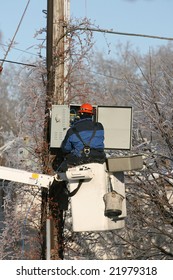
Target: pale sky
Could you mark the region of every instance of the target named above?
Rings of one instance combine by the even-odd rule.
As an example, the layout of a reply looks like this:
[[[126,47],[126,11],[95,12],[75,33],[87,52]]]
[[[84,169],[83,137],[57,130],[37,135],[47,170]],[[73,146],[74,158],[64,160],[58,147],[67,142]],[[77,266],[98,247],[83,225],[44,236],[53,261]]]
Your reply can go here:
[[[82,18],[87,17],[94,24],[102,29],[111,29],[117,32],[133,33],[166,37],[170,37],[173,38],[173,18],[172,14],[173,10],[173,0],[71,0],[70,3],[71,18]],[[21,61],[24,59],[31,59],[31,63],[37,56],[37,45],[42,42],[43,36],[39,36],[37,39],[33,37],[39,29],[46,27],[46,16],[42,11],[47,9],[47,0],[30,0],[29,5],[16,36],[15,39],[16,44],[15,48],[11,49],[6,59],[10,60]],[[3,59],[9,42],[13,37],[20,21],[28,0],[0,0],[1,13],[0,20],[0,30],[1,34],[0,49],[0,58]],[[146,53],[151,48],[167,44],[168,41],[163,40],[151,39],[137,37],[114,35],[106,35],[106,40],[102,33],[94,33],[95,44],[95,48],[106,53],[108,52],[107,44],[110,44],[110,48],[113,52],[115,50],[114,46],[120,42],[123,44],[130,42],[134,49],[138,48],[141,53]],[[25,51],[30,53],[23,52]]]

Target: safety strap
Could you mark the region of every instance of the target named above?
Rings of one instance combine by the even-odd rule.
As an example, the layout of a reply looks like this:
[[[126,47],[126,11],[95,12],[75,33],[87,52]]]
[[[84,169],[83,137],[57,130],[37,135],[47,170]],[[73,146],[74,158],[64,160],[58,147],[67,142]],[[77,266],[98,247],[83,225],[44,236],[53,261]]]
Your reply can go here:
[[[90,145],[91,141],[95,135],[96,131],[96,125],[94,125],[94,129],[90,139],[88,143],[85,143],[81,137],[77,129],[75,128],[77,127],[72,127],[73,132],[74,132],[83,144],[84,146],[84,150],[86,146],[87,147],[90,149]]]
[[[72,128],[73,132],[75,133],[82,143],[83,143],[85,149],[85,146],[88,146],[90,150],[90,148],[89,145],[92,139],[95,135],[96,131],[96,126],[94,126],[94,130],[90,139],[89,143],[87,144],[84,142],[79,133],[75,127]],[[75,189],[71,192],[68,193],[68,196],[71,197],[75,195],[77,193],[81,186],[84,180],[85,179],[81,179],[80,178],[79,183],[76,189]]]

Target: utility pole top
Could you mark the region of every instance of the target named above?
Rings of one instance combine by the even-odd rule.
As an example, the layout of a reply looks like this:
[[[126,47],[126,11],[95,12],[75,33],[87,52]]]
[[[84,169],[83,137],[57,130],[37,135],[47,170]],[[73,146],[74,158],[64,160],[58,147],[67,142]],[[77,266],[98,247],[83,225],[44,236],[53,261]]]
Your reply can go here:
[[[48,92],[52,97],[51,99],[53,104],[64,104],[64,102],[67,98],[65,91],[65,78],[67,71],[65,60],[66,62],[65,51],[67,46],[67,42],[65,34],[66,30],[64,23],[69,21],[70,15],[70,0],[55,0],[53,1],[48,1],[48,8],[47,31],[47,59],[48,81]]]

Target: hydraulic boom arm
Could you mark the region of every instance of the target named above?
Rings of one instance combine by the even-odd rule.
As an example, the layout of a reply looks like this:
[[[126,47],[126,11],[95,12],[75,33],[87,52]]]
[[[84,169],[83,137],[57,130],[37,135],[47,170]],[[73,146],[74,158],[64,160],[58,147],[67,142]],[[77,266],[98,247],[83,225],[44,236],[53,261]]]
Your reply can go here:
[[[72,168],[71,168],[65,173],[59,173],[54,175],[54,176],[43,174],[35,173],[17,169],[1,166],[0,167],[0,179],[10,181],[31,185],[47,188],[49,188],[55,179],[59,181],[74,181],[82,179],[91,179],[93,176],[91,169],[85,166],[79,166]]]
[[[54,179],[54,177],[49,175],[29,172],[22,170],[6,167],[0,166],[0,179],[17,182],[20,183],[37,186],[47,188],[51,185]]]

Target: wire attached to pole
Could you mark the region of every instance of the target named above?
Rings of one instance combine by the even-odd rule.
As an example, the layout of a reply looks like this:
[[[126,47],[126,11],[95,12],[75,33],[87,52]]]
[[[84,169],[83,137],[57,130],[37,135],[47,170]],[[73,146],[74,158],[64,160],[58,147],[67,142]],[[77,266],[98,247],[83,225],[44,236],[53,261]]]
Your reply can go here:
[[[3,64],[6,59],[11,48],[13,44],[15,38],[19,29],[25,14],[27,9],[30,2],[30,0],[28,0],[27,4],[21,18],[16,30],[12,39],[5,54],[4,59],[1,64],[0,67],[0,73],[2,72],[3,68]]]
[[[37,65],[25,63],[13,61],[2,59],[0,59],[0,61],[4,62],[2,63],[6,62],[16,64],[27,66],[32,67],[37,67]],[[2,66],[0,66],[0,70],[2,68],[3,70]]]

